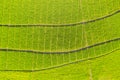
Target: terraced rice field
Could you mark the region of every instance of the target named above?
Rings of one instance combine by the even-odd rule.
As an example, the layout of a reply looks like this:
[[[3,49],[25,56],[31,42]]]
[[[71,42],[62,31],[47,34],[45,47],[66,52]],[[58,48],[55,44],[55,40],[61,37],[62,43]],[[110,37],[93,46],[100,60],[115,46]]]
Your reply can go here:
[[[3,80],[120,80],[119,68],[119,64],[120,60],[119,61],[120,37],[120,0],[65,0],[67,1],[61,0],[33,0],[35,1],[29,0],[5,0],[0,2],[0,79]]]

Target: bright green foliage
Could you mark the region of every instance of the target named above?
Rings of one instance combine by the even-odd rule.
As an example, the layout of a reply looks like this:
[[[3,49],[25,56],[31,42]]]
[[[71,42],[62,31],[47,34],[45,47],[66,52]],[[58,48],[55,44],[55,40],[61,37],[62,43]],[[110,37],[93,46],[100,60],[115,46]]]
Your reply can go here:
[[[80,24],[75,26],[71,25],[72,26],[61,26],[57,27],[53,26],[50,27],[46,26],[31,26],[33,27],[25,26],[18,27],[0,26],[0,71],[1,70],[40,70],[47,69],[46,71],[42,71],[34,73],[19,73],[18,78],[14,79],[11,78],[10,80],[24,80],[19,75],[26,75],[25,80],[48,80],[48,78],[51,80],[71,80],[79,80],[78,78],[82,78],[80,80],[88,80],[91,78],[97,80],[118,80],[116,75],[113,79],[114,73],[107,76],[107,71],[111,70],[109,66],[111,62],[112,67],[119,62],[119,52],[114,52],[116,54],[112,54],[105,58],[101,58],[94,61],[86,61],[86,60],[106,55],[120,48],[120,40],[113,40],[115,39],[120,38],[120,23],[119,25],[120,17],[120,12],[109,17],[96,21],[84,24]],[[10,24],[14,25],[29,24],[27,25],[36,24],[51,25],[70,24],[90,21],[91,20],[95,20],[106,16],[112,14],[120,9],[120,0],[8,0],[0,0],[0,25]],[[21,50],[29,50],[43,52],[38,54],[28,52],[4,51],[1,50],[2,48],[6,49]],[[9,77],[8,74],[11,74],[11,77],[15,77],[17,73],[8,72],[5,76]],[[97,71],[104,71],[104,69],[100,70],[102,66],[107,69],[103,75]],[[106,42],[106,43],[88,48],[84,49],[80,49],[90,46],[101,43]],[[75,52],[66,54],[62,52],[67,52],[73,50],[80,50]],[[62,53],[56,54],[51,53],[45,54],[47,52],[60,52]],[[75,64],[70,64],[79,61],[84,61],[86,62]],[[108,58],[112,59],[114,57],[118,59],[113,59],[113,64]],[[57,67],[60,66],[62,67],[56,69],[53,67]],[[106,61],[103,60],[108,60],[108,66]],[[117,70],[117,66],[113,69]],[[54,68],[50,71],[49,68]],[[3,79],[5,77],[0,75]],[[46,75],[49,77],[45,79]],[[107,42],[109,40],[113,41]],[[1,72],[1,74],[5,74]],[[68,77],[65,75],[69,75]],[[92,73],[91,71],[92,68]],[[63,73],[63,78],[62,76]]]

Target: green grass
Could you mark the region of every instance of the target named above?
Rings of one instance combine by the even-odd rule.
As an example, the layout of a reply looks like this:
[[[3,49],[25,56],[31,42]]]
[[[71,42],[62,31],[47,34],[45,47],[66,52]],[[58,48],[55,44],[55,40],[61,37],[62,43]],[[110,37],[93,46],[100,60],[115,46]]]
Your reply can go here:
[[[14,27],[0,26],[0,48],[8,48],[18,50],[32,50],[46,52],[54,52],[75,50],[81,48],[92,45],[109,40],[115,39],[116,38],[120,38],[120,26],[119,22],[120,18],[120,12],[108,18],[91,23],[73,26],[56,27],[56,28],[52,27],[42,26],[34,27],[36,26],[30,27],[29,26],[23,27],[24,26],[18,27]],[[43,0],[33,0],[35,1],[27,0],[5,0],[0,2],[0,24],[68,24],[85,21],[96,19],[110,14],[120,9],[120,1],[116,0],[89,0],[91,1],[85,0],[76,0],[72,1],[68,0],[65,1],[61,0],[53,0],[49,1]],[[119,74],[118,70],[116,73],[110,74],[111,70],[116,70],[119,66],[113,67],[119,62],[119,50],[105,57],[94,60],[87,61],[76,64],[72,64],[59,68],[43,71],[33,73],[7,72],[0,72],[1,79],[5,78],[9,80],[23,80],[23,78],[26,80],[42,80],[40,79],[46,80],[50,79],[51,80],[77,80],[81,77],[81,80],[89,80],[90,76],[90,68],[92,71],[92,78],[96,80],[119,80],[119,76],[114,74]],[[0,51],[0,70],[40,70],[49,68],[59,66],[73,62],[84,60],[106,54],[120,47],[120,41],[113,41],[108,43],[83,50],[77,52],[65,54],[35,54],[24,52]],[[113,63],[109,60],[113,58]],[[109,66],[111,62],[111,67],[115,68],[112,69]],[[105,73],[101,72],[105,70]],[[103,67],[106,68],[107,69],[103,69]]]
[[[119,14],[116,15],[111,17],[94,23],[89,23],[89,24],[72,27],[56,28],[46,28],[46,33],[44,33],[44,27],[36,28],[15,28],[1,27],[0,31],[4,33],[1,34],[1,39],[2,45],[1,43],[1,48],[5,48],[22,49],[34,50],[45,51],[67,51],[76,49],[94,44],[108,40],[116,38],[119,38],[119,33],[120,35],[119,28]],[[68,55],[68,54],[63,55],[57,54],[55,55],[51,54],[46,55],[42,54],[36,55],[29,53],[17,53],[18,54],[20,54],[15,58],[11,59],[11,56],[15,57],[16,53],[16,52],[4,52],[0,55],[2,56],[2,55],[4,56],[2,60],[6,62],[4,59],[8,54],[7,59],[8,64],[13,64],[9,66],[11,66],[14,68],[14,64],[18,62],[22,64],[22,63],[27,64],[23,66],[25,66],[34,67],[32,66],[28,66],[37,63],[38,63],[39,66],[36,68],[43,67],[48,67],[52,65],[52,66],[55,65],[51,63],[51,58],[52,60],[52,62],[58,65],[61,64],[65,63],[70,61],[74,61],[76,57],[76,55],[79,56],[76,60],[80,60],[82,58],[82,54],[81,53],[88,53],[84,55],[86,55],[86,58],[88,58],[87,54],[93,54],[93,56],[98,56],[99,53],[104,54],[104,50],[100,52],[99,51],[100,48],[99,47],[97,52],[93,53],[95,54],[85,51],[87,52],[81,52],[75,53]],[[114,48],[109,48],[108,46],[107,50],[110,51],[114,49]],[[63,59],[65,56],[65,60],[61,62],[61,58],[63,60]],[[73,60],[68,57],[71,56],[72,56]],[[25,68],[30,69],[27,67],[23,67],[23,68],[27,69]],[[57,38],[58,36],[58,41],[56,40]],[[36,57],[38,57],[37,59],[36,61]],[[6,34],[11,33],[8,35]],[[19,60],[16,59],[20,58]],[[59,30],[59,31],[57,30],[58,28]],[[24,58],[21,58],[22,56]],[[35,62],[35,63],[33,62],[34,60]],[[19,66],[21,65],[19,64],[18,64]],[[96,26],[99,25],[101,26]],[[23,59],[26,58],[28,59]],[[52,36],[51,34],[52,32]],[[52,55],[52,57],[50,56]],[[58,63],[56,62],[58,61]],[[10,68],[12,67],[8,67]],[[18,68],[17,66],[16,68]],[[112,24],[109,24],[110,23]],[[75,33],[77,34],[74,34]],[[118,44],[117,45],[115,44],[117,46]],[[50,59],[47,59],[48,58]],[[58,60],[57,59],[58,57]],[[45,66],[42,66],[43,65]]]
[[[28,24],[30,23],[37,24],[35,23],[42,24],[54,24],[70,23],[79,22],[83,20],[86,20],[84,21],[91,19],[102,16],[103,15],[107,14],[119,8],[118,6],[119,6],[120,1],[110,0],[98,0],[100,1],[92,0],[89,1],[87,0],[82,1],[78,0],[71,1],[67,0],[63,0],[59,1],[53,0],[48,1],[44,0],[33,0],[35,1],[27,0],[22,0],[24,1],[18,0],[9,0],[9,3],[8,0],[3,0],[5,1],[0,1],[0,10],[3,10],[0,13],[1,14],[0,18],[1,18],[0,22],[4,23],[4,24],[6,23],[21,24],[21,23],[26,24],[24,23]],[[90,16],[89,15],[91,14],[95,14]],[[80,16],[83,15],[85,16]],[[89,16],[89,19],[88,17]]]
[[[54,80],[80,80],[78,79],[83,80],[89,80],[90,76],[89,73],[90,75],[90,69],[92,70],[92,74],[93,80],[119,80],[120,78],[119,74],[120,72],[119,70],[120,68],[119,66],[120,60],[119,61],[120,51],[116,51],[109,55],[96,59],[88,61],[82,62],[81,64],[81,62],[74,64],[73,64],[66,66],[60,68],[54,69],[38,72],[32,73],[16,72],[0,72],[0,79],[3,80],[49,80],[47,79]]]

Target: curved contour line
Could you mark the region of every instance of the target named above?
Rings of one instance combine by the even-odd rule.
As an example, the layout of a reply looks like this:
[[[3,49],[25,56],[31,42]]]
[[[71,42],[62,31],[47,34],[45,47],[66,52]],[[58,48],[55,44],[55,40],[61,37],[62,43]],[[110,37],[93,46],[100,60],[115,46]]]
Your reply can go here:
[[[110,17],[118,13],[120,13],[120,9],[118,10],[117,10],[114,12],[105,16],[91,20],[80,22],[73,23],[67,24],[0,24],[0,28],[1,26],[12,27],[26,27],[24,26],[30,27],[34,27],[32,26],[36,27],[34,26],[43,27],[63,27],[72,26],[76,26],[82,24],[86,24],[94,22],[105,19],[106,18]]]
[[[120,48],[118,48],[116,49],[111,51],[105,54],[100,55],[95,57],[91,57],[86,59],[74,61],[69,63],[64,64],[57,66],[50,67],[37,70],[0,70],[0,71],[5,72],[9,72],[7,71],[14,72],[37,72],[41,71],[48,70],[61,67],[66,66],[72,64],[74,64],[80,62],[91,60],[103,57],[109,55],[114,52],[120,50]]]
[[[84,50],[97,46],[107,43],[109,43],[115,41],[119,41],[120,39],[120,38],[117,38],[113,39],[105,41],[98,43],[85,47],[74,50],[68,51],[66,51],[62,52],[64,51],[60,52],[43,52],[32,50],[22,50],[14,49],[4,48],[0,48],[0,51],[5,51],[18,52],[24,52],[38,54],[66,54],[71,53],[78,52],[82,50]]]

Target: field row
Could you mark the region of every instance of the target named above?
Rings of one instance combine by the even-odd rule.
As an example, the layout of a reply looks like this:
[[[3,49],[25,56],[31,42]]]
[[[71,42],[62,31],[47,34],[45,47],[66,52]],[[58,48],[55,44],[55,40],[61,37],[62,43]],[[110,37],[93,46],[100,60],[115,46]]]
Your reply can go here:
[[[114,11],[119,9],[120,1],[116,0],[98,0],[100,1],[92,0],[74,0],[68,1],[70,0],[62,0],[58,1],[54,0],[47,1],[43,0],[33,0],[35,1],[27,0],[9,0],[9,3],[8,0],[3,0],[5,1],[0,1],[0,24],[64,24],[75,23],[83,21],[87,21],[93,19],[95,19],[102,16],[109,14]]]

